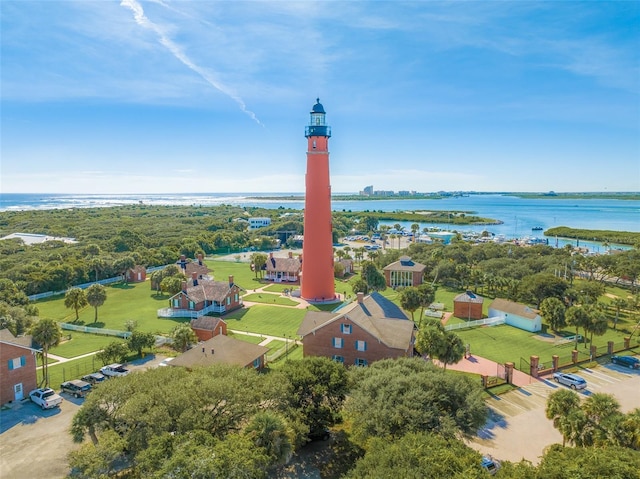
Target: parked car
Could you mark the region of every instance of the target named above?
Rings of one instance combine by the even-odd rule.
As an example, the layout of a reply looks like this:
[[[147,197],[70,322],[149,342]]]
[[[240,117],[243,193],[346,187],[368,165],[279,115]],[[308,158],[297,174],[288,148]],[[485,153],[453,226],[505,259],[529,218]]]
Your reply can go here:
[[[109,377],[113,377],[124,376],[128,374],[129,370],[127,369],[121,364],[114,363],[101,368],[100,371],[104,376]]]
[[[52,408],[59,407],[63,400],[63,398],[59,395],[51,388],[41,388],[33,390],[29,393],[30,400],[41,407],[43,410]]]
[[[625,366],[632,369],[640,369],[640,361],[637,357],[631,356],[620,356],[613,355],[611,358],[611,362],[618,365]]]
[[[584,389],[588,386],[586,380],[579,376],[571,373],[565,373],[557,372],[553,374],[553,378],[557,383],[563,384],[570,387],[575,390],[580,389]]]
[[[105,381],[106,377],[101,373],[91,373],[81,377],[82,381],[89,383],[94,386],[104,381]]]
[[[491,475],[495,475],[500,468],[501,466],[499,462],[494,459],[490,456],[484,456],[482,459],[481,466]]]
[[[314,430],[309,433],[307,437],[308,442],[321,441],[319,440],[326,441],[331,437],[331,431],[327,428],[319,428],[321,429]]]
[[[92,387],[90,383],[80,380],[72,380],[61,383],[61,390],[78,398],[83,397],[91,391]]]

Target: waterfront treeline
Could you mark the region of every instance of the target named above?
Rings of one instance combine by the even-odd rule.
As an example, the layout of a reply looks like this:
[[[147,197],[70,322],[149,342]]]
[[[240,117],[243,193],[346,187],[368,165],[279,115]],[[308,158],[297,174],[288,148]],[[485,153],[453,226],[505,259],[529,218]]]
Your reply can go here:
[[[634,232],[613,231],[605,230],[597,230],[579,229],[562,226],[560,227],[555,227],[545,231],[545,236],[555,236],[580,240],[601,242],[606,245],[616,244],[629,245],[631,246],[640,245],[640,233]]]

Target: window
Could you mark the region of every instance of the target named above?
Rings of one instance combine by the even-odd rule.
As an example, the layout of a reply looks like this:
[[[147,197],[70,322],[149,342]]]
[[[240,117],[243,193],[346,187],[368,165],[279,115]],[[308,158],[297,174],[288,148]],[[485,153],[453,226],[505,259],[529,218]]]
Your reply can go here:
[[[357,351],[365,351],[367,350],[367,346],[366,341],[357,340],[355,343],[355,347]]]
[[[356,358],[355,361],[355,365],[358,366],[367,366],[368,363],[366,359],[360,358]]]
[[[238,302],[239,299],[238,294],[239,293],[235,293],[234,296],[234,302]]]
[[[195,305],[196,304],[192,301],[189,301],[189,309],[194,309]]]
[[[342,356],[337,355],[333,355],[332,359],[336,362],[340,363],[344,363],[344,357]]]
[[[352,325],[343,323],[342,325],[341,323],[341,332],[344,334],[351,334],[351,326]]]
[[[173,307],[175,308],[179,308],[180,306],[180,301],[178,299],[174,299],[173,302]]]
[[[231,299],[228,295],[226,299],[226,304],[229,305],[230,305],[231,301]]]
[[[21,356],[21,357],[8,360],[8,369],[11,370],[17,369],[26,365],[26,358],[25,356]]]
[[[336,348],[343,348],[344,341],[343,338],[335,338],[334,336],[333,341],[333,347]]]

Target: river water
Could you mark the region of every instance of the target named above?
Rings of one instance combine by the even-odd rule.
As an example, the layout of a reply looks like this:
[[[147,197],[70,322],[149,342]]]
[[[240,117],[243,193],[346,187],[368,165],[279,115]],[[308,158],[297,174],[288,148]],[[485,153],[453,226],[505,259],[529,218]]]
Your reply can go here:
[[[438,199],[386,199],[363,201],[332,201],[332,208],[336,211],[404,211],[427,210],[462,211],[466,213],[501,221],[499,225],[466,225],[457,227],[459,231],[478,232],[486,230],[496,235],[502,235],[506,238],[521,238],[527,236],[542,236],[542,231],[535,231],[531,228],[546,229],[557,226],[588,229],[640,232],[640,201],[629,200],[595,199],[521,198],[514,196],[492,194],[488,195],[475,195]],[[298,209],[304,209],[304,202],[300,200],[291,200],[284,198],[287,194],[272,193],[268,194],[239,193],[235,194],[185,194],[93,195],[7,194],[0,195],[0,211],[9,211],[82,207],[103,207],[138,204],[211,206],[225,204],[271,208],[283,207]],[[444,224],[422,223],[419,228],[435,226],[445,229],[452,229],[451,225]],[[601,244],[581,242],[580,246],[592,247],[596,251],[601,248]],[[400,222],[401,226],[409,230],[412,222]],[[549,237],[549,244],[556,245],[556,239]],[[558,240],[558,246],[564,245],[568,241]],[[397,222],[384,222],[391,225]]]

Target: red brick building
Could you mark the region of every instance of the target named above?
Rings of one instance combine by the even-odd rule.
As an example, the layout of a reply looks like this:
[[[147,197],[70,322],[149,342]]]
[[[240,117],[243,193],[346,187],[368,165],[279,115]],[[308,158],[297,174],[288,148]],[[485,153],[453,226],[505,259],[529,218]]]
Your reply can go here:
[[[399,260],[383,268],[383,271],[387,286],[393,288],[400,287],[417,286],[423,283],[423,279],[426,266],[422,264],[413,262],[409,256],[402,256]]]
[[[146,268],[141,265],[137,265],[132,268],[126,271],[126,276],[127,282],[133,283],[138,282],[144,282],[146,279]]]
[[[0,332],[0,404],[4,404],[8,402],[18,401],[28,397],[29,392],[37,387],[36,354],[40,351],[32,347],[32,336],[25,336],[17,338],[7,329],[2,329]]]
[[[302,267],[302,261],[300,257],[294,258],[292,252],[289,252],[287,258],[278,257],[274,257],[273,253],[270,253],[265,265],[266,273],[265,278],[266,280],[278,283],[282,282],[295,283],[299,283],[299,279]]]
[[[456,318],[471,320],[478,320],[483,318],[483,304],[484,298],[469,291],[466,292],[459,295],[454,298],[454,310],[453,314]]]
[[[206,341],[218,335],[227,335],[227,323],[218,317],[202,316],[191,320],[190,325],[192,329],[198,338],[199,341]]]
[[[331,358],[346,365],[366,365],[381,359],[413,356],[414,341],[415,337],[414,324],[398,306],[376,292],[366,297],[362,293],[358,293],[357,300],[336,312],[324,312],[308,311],[297,333],[302,336],[303,356],[322,356]]]

